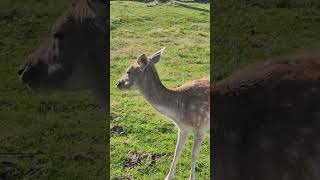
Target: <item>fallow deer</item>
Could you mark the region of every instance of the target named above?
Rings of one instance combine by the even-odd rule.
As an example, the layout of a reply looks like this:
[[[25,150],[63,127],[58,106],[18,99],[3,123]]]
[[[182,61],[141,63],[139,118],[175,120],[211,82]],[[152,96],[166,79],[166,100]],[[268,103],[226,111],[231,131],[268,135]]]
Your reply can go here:
[[[108,70],[107,55],[108,24],[107,13],[107,1],[103,0],[73,0],[71,5],[54,23],[51,27],[48,33],[48,37],[29,55],[19,71],[23,83],[34,90],[55,90],[59,89],[66,90],[89,89],[93,91],[102,107],[106,109],[107,103],[107,74]]]
[[[155,65],[160,59],[160,57],[164,50],[164,48],[157,52],[149,59],[145,54],[142,54],[134,64],[130,65],[126,73],[117,84],[117,87],[122,90],[125,89],[138,89],[144,97],[156,110],[172,119],[179,131],[174,157],[170,170],[165,179],[170,180],[173,178],[177,162],[182,152],[183,147],[186,141],[188,134],[192,132],[195,136],[192,152],[192,161],[190,179],[195,180],[195,172],[196,162],[204,136],[210,125],[210,103],[209,92],[210,80],[195,80],[187,83],[175,89],[168,89],[162,84],[158,75]]]
[[[213,136],[211,144],[214,153],[211,159],[214,179],[220,180],[320,180],[320,55],[299,55],[262,61],[242,69],[211,86],[211,101],[213,124]]]

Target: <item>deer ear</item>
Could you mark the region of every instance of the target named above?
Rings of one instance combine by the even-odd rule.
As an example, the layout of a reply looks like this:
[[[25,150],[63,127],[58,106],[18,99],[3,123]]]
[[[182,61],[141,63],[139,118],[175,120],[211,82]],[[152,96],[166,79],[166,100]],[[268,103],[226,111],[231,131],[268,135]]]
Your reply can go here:
[[[107,0],[87,0],[88,6],[95,12],[98,17],[106,18],[107,16]]]
[[[141,54],[143,55],[140,55],[137,61],[137,62],[140,66],[143,71],[144,69],[148,64],[148,58],[145,54]]]
[[[165,49],[165,47],[163,47],[163,48],[154,54],[152,56],[150,60],[151,63],[155,64],[159,62],[161,55]]]

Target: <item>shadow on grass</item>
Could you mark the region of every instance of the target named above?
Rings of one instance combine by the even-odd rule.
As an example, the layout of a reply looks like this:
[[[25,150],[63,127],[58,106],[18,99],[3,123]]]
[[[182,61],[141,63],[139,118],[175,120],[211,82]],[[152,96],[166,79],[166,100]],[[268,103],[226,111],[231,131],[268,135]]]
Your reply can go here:
[[[177,2],[190,3],[210,3],[210,0],[175,0],[175,2],[179,1]],[[147,3],[155,2],[155,0],[131,0],[129,1],[134,1],[138,2]],[[170,2],[170,0],[158,0],[159,3],[166,3]],[[124,1],[122,0],[110,0],[113,1]]]
[[[210,0],[175,0],[177,1],[185,3],[210,3]]]
[[[210,11],[211,10],[200,8],[195,7],[185,4],[184,3],[186,2],[182,1],[176,1],[175,4],[178,6],[194,10],[205,12],[209,13]],[[180,2],[184,2],[182,3]]]

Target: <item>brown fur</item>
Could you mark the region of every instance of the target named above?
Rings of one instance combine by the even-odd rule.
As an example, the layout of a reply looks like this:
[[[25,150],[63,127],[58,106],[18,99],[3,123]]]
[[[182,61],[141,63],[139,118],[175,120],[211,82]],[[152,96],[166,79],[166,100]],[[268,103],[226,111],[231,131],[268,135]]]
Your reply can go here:
[[[294,56],[259,62],[237,71],[229,77],[215,84],[211,93],[212,102],[213,124],[214,137],[211,144],[214,151],[212,161],[214,179],[233,180],[316,180],[320,179],[320,66],[320,56]]]

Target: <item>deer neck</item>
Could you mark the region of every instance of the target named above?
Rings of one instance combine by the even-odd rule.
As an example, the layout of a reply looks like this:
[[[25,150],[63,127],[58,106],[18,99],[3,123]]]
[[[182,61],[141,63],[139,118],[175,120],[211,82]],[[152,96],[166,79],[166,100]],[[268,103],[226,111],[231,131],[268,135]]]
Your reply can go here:
[[[176,98],[176,92],[165,87],[162,83],[154,66],[150,66],[146,71],[141,84],[139,86],[140,91],[147,101],[156,109],[160,112],[174,119],[172,111],[174,107],[174,102],[177,102]]]

